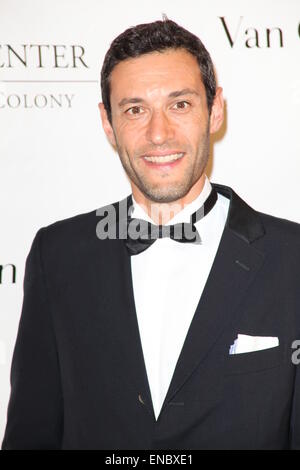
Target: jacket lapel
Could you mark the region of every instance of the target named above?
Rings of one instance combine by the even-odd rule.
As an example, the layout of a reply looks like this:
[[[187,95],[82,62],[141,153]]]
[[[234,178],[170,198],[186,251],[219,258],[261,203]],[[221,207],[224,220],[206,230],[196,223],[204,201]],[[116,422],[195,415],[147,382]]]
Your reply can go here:
[[[264,235],[264,228],[256,212],[250,207],[229,187],[217,184],[211,183],[217,191],[230,199],[230,204],[228,216],[215,259],[182,348],[170,385],[161,410],[160,416],[166,405],[188,379],[195,369],[206,356],[217,341],[225,327],[231,322],[238,306],[262,264],[265,256],[253,246],[252,242]],[[119,266],[116,277],[116,292],[120,293],[119,302],[124,308],[117,310],[116,337],[119,341],[121,346],[122,362],[134,386],[139,401],[144,404],[155,421],[155,417],[145,365],[134,300],[130,257],[127,253],[124,243],[118,241],[119,249],[117,250]],[[130,203],[130,195],[126,202]]]
[[[172,378],[161,412],[166,404],[170,401],[200,363],[206,356],[217,341],[226,326],[232,321],[238,307],[251,283],[254,279],[264,260],[264,254],[256,249],[251,243],[265,234],[264,228],[256,212],[251,208],[229,187],[212,183],[218,192],[231,199],[228,216],[215,259],[187,335]]]
[[[121,334],[123,344],[124,362],[124,366],[128,368],[128,375],[132,377],[132,382],[135,386],[137,394],[137,398],[145,407],[151,416],[155,421],[155,416],[148,379],[147,375],[142,346],[137,317],[134,298],[130,257],[128,254],[124,242],[123,245],[122,262],[125,282],[124,299],[125,305],[129,307],[124,309],[123,313],[125,316],[120,324],[122,328]]]

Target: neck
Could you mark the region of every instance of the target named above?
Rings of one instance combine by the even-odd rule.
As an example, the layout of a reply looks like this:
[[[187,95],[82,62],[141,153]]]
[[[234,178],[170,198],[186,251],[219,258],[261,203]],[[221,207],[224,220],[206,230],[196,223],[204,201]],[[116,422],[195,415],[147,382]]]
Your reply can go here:
[[[133,182],[131,182],[132,192],[133,196],[136,201],[145,211],[152,220],[157,224],[164,225],[170,220],[188,204],[189,204],[197,198],[202,191],[204,186],[205,180],[205,175],[204,172],[187,194],[184,197],[172,202],[168,203],[158,203],[153,201],[145,196]]]

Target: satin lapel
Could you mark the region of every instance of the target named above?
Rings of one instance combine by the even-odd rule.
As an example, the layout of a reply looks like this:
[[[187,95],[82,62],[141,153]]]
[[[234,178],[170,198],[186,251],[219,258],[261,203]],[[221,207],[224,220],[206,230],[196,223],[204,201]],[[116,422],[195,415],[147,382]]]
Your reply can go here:
[[[120,353],[120,363],[117,367],[122,367],[129,379],[128,382],[133,385],[133,391],[136,395],[136,399],[143,405],[145,405],[147,410],[154,420],[155,417],[144,359],[137,318],[134,299],[132,280],[130,257],[128,254],[124,243],[117,240],[114,252],[116,263],[114,270],[115,275],[114,282],[116,297],[111,299],[110,306],[111,312],[115,317],[115,336],[114,340],[117,342]]]
[[[137,401],[144,405],[151,416],[155,421],[155,417],[144,359],[135,306],[131,268],[131,259],[128,253],[123,239],[127,232],[126,227],[127,215],[132,204],[131,194],[121,201],[105,207],[101,209],[100,217],[102,215],[106,218],[108,213],[116,217],[115,222],[109,224],[113,240],[107,245],[106,252],[107,257],[110,261],[109,269],[112,274],[113,291],[115,295],[111,295],[107,306],[108,312],[114,323],[114,336],[113,340],[116,345],[115,351],[118,358],[117,369],[121,369],[123,374],[128,377],[128,384],[132,386]],[[105,223],[102,227],[107,227]]]
[[[230,197],[231,201],[228,217],[213,265],[197,308],[189,329],[161,410],[161,414],[164,408],[186,381],[201,361],[203,361],[220,336],[225,327],[232,321],[238,307],[249,287],[255,278],[264,260],[264,255],[251,244],[252,241],[264,235],[264,229],[256,213],[229,188],[221,185],[214,185],[219,192]]]

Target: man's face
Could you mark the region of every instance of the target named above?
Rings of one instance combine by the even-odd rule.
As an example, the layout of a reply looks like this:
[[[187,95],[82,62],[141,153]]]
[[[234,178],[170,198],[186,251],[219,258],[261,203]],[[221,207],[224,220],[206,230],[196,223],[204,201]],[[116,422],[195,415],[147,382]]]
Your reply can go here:
[[[111,86],[111,95],[112,125],[108,122],[106,113],[101,103],[100,108],[104,130],[113,146],[117,149],[122,164],[130,180],[134,191],[140,192],[148,199],[155,202],[171,202],[179,200],[188,194],[203,173],[208,160],[209,146],[209,133],[217,130],[221,125],[219,113],[218,123],[215,122],[215,112],[209,118],[204,87],[199,66],[194,56],[183,49],[173,49],[161,53],[157,52],[146,54],[134,59],[130,59],[120,62],[112,71],[110,80]],[[223,105],[221,94],[222,89],[218,89],[218,105]]]

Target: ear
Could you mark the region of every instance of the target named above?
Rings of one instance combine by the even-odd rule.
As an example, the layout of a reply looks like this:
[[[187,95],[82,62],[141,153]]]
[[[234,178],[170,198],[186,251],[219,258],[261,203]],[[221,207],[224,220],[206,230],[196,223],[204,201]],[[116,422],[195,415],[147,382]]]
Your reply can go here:
[[[100,112],[103,129],[109,141],[114,148],[116,148],[116,142],[115,137],[112,126],[111,125],[108,119],[107,112],[105,108],[103,103],[100,102],[98,105]]]
[[[217,87],[216,93],[212,107],[210,118],[210,133],[212,134],[218,131],[220,128],[223,122],[224,116],[224,102],[222,92],[223,91],[221,87]]]

